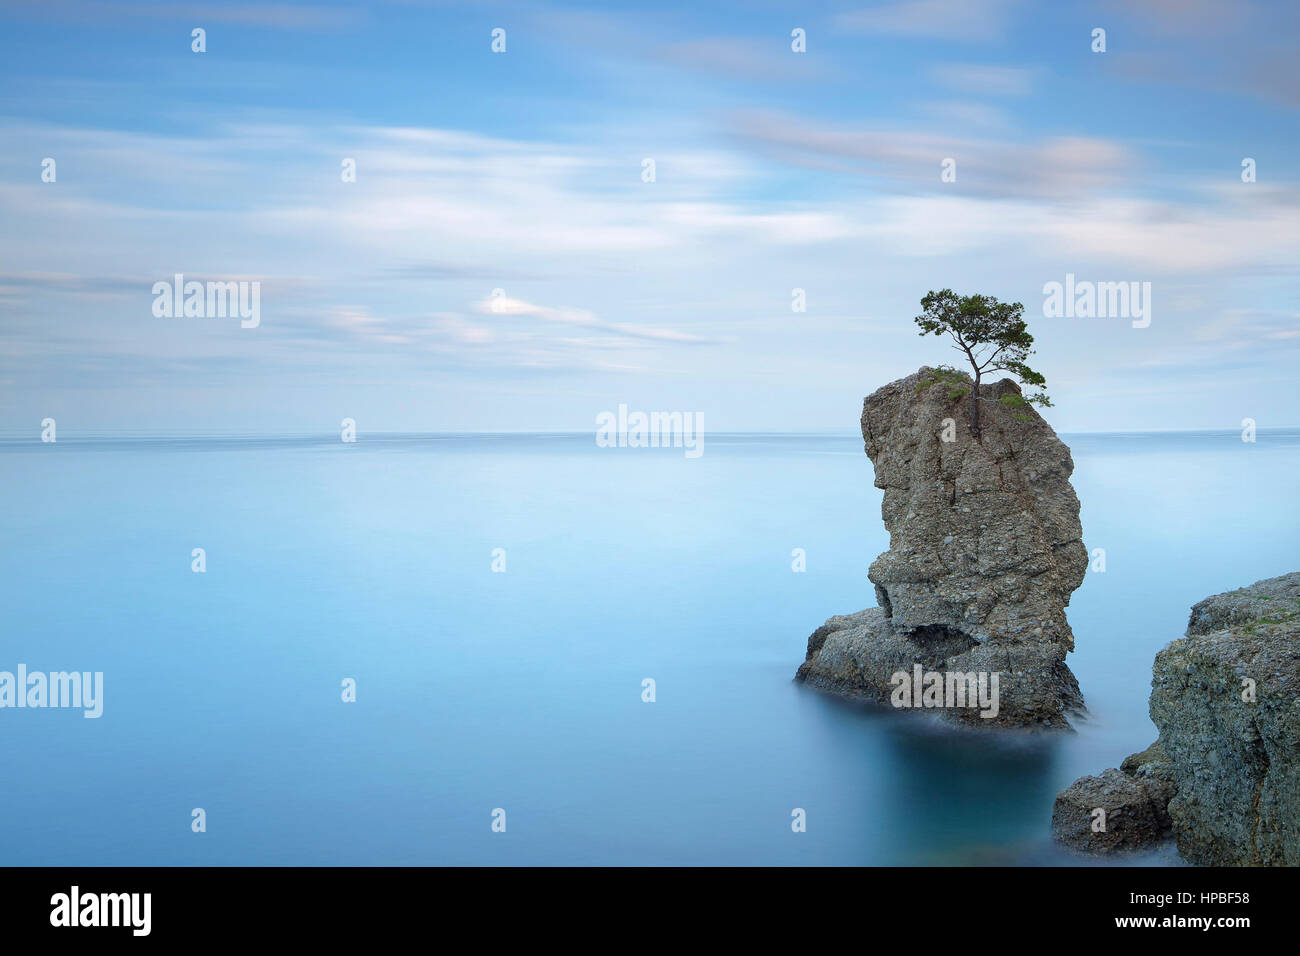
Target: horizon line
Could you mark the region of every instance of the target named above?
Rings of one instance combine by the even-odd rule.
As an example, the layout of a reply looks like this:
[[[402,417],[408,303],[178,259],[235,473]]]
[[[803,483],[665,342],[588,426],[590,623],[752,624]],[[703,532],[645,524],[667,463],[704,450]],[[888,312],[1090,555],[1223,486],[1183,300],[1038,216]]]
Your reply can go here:
[[[275,432],[174,432],[161,430],[132,433],[112,433],[92,431],[67,436],[64,441],[91,440],[101,441],[164,440],[186,440],[311,439],[337,436],[336,429],[327,431]],[[430,431],[358,431],[357,443],[361,442],[363,435],[392,438],[448,437],[574,437],[595,435],[596,429],[482,430]],[[1185,428],[1094,429],[1056,432],[1059,436],[1216,433],[1239,434],[1241,428],[1221,428],[1192,427]],[[786,437],[861,438],[860,432],[816,430],[801,431],[779,430],[727,430],[708,433],[715,437]],[[0,443],[41,443],[39,429],[34,433],[0,432]],[[1256,432],[1300,429],[1300,425],[1257,426]]]

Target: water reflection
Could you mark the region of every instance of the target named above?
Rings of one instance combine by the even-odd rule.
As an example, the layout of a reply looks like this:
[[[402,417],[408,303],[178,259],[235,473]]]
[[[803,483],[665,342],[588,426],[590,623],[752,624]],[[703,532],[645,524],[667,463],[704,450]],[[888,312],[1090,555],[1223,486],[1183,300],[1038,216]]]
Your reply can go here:
[[[851,776],[860,779],[858,811],[869,824],[872,861],[929,865],[1018,864],[1040,854],[1049,834],[1050,821],[1042,809],[1050,806],[1059,785],[1059,756],[1067,735],[999,730],[990,732],[949,727],[930,714],[898,714],[884,707],[843,699],[804,688],[824,712],[823,726],[843,761],[858,768]]]

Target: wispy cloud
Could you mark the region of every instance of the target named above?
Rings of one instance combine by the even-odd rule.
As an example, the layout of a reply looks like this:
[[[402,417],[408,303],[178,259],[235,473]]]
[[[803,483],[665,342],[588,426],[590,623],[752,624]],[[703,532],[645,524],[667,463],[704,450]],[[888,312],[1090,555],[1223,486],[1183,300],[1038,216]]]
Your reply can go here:
[[[1080,136],[1058,137],[1027,143],[1010,142],[1005,139],[964,138],[948,134],[895,129],[825,125],[794,116],[764,112],[746,112],[732,118],[736,137],[770,156],[801,165],[872,177],[881,187],[916,191],[1059,199],[1095,193],[1120,183],[1137,165],[1137,157],[1123,144],[1107,139]],[[956,161],[957,183],[942,183],[940,165],[948,157]]]
[[[2,404],[30,418],[40,390],[147,383],[175,388],[176,403],[149,394],[138,401],[204,416],[222,396],[260,408],[320,404],[317,389],[372,383],[403,409],[488,409],[505,382],[526,382],[554,413],[570,387],[604,395],[635,371],[650,401],[703,393],[723,404],[761,384],[768,401],[733,400],[747,425],[802,427],[851,412],[862,388],[937,357],[909,328],[921,293],[945,285],[1032,303],[1048,279],[1155,280],[1155,322],[1140,333],[1126,324],[1036,323],[1050,379],[1105,390],[1096,370],[1145,361],[1168,383],[1187,370],[1259,366],[1241,390],[1284,376],[1294,362],[1293,287],[1300,255],[1300,194],[1293,175],[1296,7],[1220,0],[1117,2],[1084,21],[1075,6],[991,0],[901,0],[800,18],[762,4],[735,15],[672,0],[647,12],[516,4],[500,7],[448,4],[245,3],[53,0],[0,9],[0,44],[25,48],[0,64],[8,94],[0,97],[0,299]],[[150,286],[181,271],[189,278],[242,277],[262,280],[262,325],[152,316]],[[1194,407],[1144,405],[1144,415],[1205,418],[1224,397],[1209,393]],[[1106,413],[1066,390],[1053,397],[1094,427]],[[87,23],[101,38],[90,60],[75,57],[73,23]],[[210,54],[192,56],[185,38],[193,25],[209,27]],[[1098,57],[1087,50],[1090,26],[1108,26],[1111,51]],[[490,53],[488,29],[509,29],[509,55]],[[1240,156],[1258,158],[1259,182],[1240,182]],[[40,157],[58,157],[58,183],[40,182]],[[792,26],[808,27],[808,54],[789,51]],[[356,182],[339,179],[344,157],[356,160]],[[941,161],[956,160],[957,181],[941,182]],[[185,396],[196,383],[210,389],[202,404]],[[643,158],[658,165],[654,182],[642,179]]]
[[[1033,90],[1033,71],[1027,68],[979,64],[954,64],[937,65],[931,68],[931,73],[937,81],[965,95],[1016,96],[1026,96]]]
[[[606,321],[587,310],[564,307],[556,308],[538,305],[502,295],[494,297],[489,297],[474,304],[474,308],[478,313],[510,317],[520,316],[538,319],[547,322],[586,327],[619,335],[670,343],[685,344],[710,344],[712,340],[693,334],[672,329],[656,328]]]
[[[814,79],[825,75],[828,69],[826,57],[791,56],[789,36],[777,36],[759,40],[750,38],[714,37],[675,41],[653,48],[653,55],[662,60],[697,72],[751,81],[782,83]]]
[[[982,102],[951,100],[928,101],[918,104],[921,110],[941,121],[951,128],[964,131],[975,130],[987,135],[991,130],[1003,133],[1012,129],[1013,125],[1011,117],[1004,109]]]
[[[1019,0],[901,0],[842,14],[836,20],[840,26],[855,31],[978,42],[1000,38],[1005,31],[1013,9],[1019,5]]]
[[[139,3],[99,2],[93,0],[11,0],[5,5],[15,12],[39,18],[76,22],[129,18],[174,21],[188,26],[205,27],[209,24],[232,24],[288,30],[337,30],[353,24],[365,17],[365,9],[337,5],[282,3],[209,3],[175,2]]]

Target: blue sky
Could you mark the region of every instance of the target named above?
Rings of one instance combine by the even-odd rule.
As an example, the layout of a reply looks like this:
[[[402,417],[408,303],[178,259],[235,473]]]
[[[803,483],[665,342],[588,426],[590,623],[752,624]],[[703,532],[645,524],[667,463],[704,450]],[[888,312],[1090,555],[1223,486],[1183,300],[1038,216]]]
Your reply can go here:
[[[1300,350],[1298,139],[1300,7],[1238,0],[1131,0],[1121,3],[912,0],[884,4],[672,3],[110,3],[48,0],[0,5],[0,432],[27,436],[53,416],[61,434],[332,432],[348,416],[364,431],[589,430],[602,409],[694,410],[709,430],[854,431],[864,394],[922,365],[954,360],[939,339],[918,337],[912,322],[925,291],[945,287],[1023,302],[1056,406],[1047,415],[1060,431],[1298,425],[1295,372]],[[152,284],[174,276],[261,282],[261,323],[153,316]],[[1043,285],[1069,273],[1085,280],[1151,282],[1152,323],[1043,316]],[[193,28],[206,29],[207,52],[191,52]],[[1257,182],[1242,183],[1242,158],[1256,160]],[[806,30],[807,53],[791,51],[792,29]],[[357,182],[341,181],[342,159],[356,159]],[[506,53],[491,52],[492,29],[506,30]],[[957,160],[956,182],[940,181],[943,159]],[[791,311],[792,289],[806,290],[807,312]],[[56,159],[57,181],[41,182],[44,158]],[[1095,27],[1106,29],[1106,53],[1091,51]],[[641,180],[645,158],[655,160],[655,182]]]

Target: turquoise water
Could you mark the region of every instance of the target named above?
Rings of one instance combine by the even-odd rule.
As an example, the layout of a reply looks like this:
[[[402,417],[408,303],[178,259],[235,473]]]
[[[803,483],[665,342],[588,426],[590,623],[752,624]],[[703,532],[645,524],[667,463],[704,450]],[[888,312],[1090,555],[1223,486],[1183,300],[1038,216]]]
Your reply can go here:
[[[0,709],[0,844],[4,864],[861,864],[1058,862],[1048,839],[1053,794],[1080,774],[1111,766],[1155,739],[1145,707],[1154,652],[1184,631],[1189,606],[1201,597],[1300,567],[1296,476],[1300,471],[1300,430],[1271,430],[1246,445],[1237,432],[1064,436],[1073,450],[1087,546],[1106,549],[1106,572],[1089,574],[1069,610],[1079,649],[1070,660],[1093,713],[1075,735],[1033,740],[938,731],[927,720],[877,714],[791,683],[809,633],[827,617],[873,604],[865,568],[887,545],[870,464],[857,437],[706,436],[704,457],[688,461],[679,449],[600,449],[590,436],[364,436],[355,445],[324,439],[1,441],[3,669],[103,671],[104,716],[94,721],[73,710]],[[807,573],[791,572],[792,549],[807,551]],[[792,809],[807,811],[807,833],[791,832]],[[192,548],[206,549],[206,573],[191,572]],[[206,810],[207,832],[190,831],[194,807]],[[356,680],[357,702],[341,701],[342,679]],[[656,681],[656,702],[642,702],[642,679]],[[506,810],[506,832],[492,832],[493,809]],[[492,571],[495,548],[505,549],[505,573]]]

